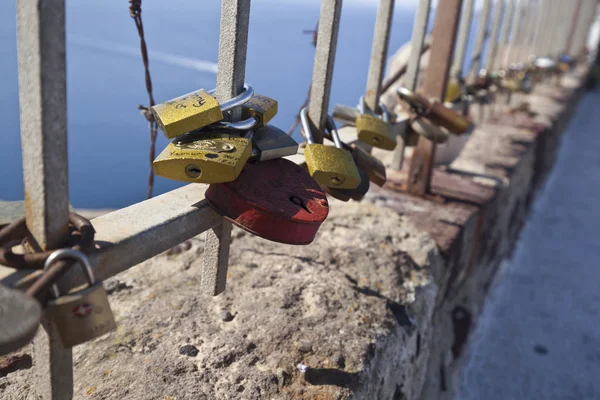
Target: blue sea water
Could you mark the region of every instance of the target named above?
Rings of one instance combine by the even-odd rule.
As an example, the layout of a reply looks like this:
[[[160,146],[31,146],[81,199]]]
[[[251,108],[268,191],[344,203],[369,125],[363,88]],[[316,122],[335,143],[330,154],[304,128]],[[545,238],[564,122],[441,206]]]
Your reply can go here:
[[[133,21],[128,15],[128,1],[84,0],[67,0],[67,47],[69,186],[71,204],[81,208],[119,208],[145,199],[147,185],[149,136],[147,124],[137,109],[138,104],[147,104],[142,63],[139,53],[139,40]],[[272,123],[285,130],[290,127],[299,106],[305,99],[313,68],[314,54],[310,36],[302,32],[315,28],[320,6],[318,1],[256,0],[252,4],[246,79],[258,92],[279,99],[279,113]],[[143,16],[149,50],[155,99],[160,102],[200,88],[215,87],[214,65],[217,61],[220,7],[220,1],[171,0],[167,1],[149,0],[143,2]],[[18,200],[23,198],[19,120],[16,47],[15,1],[2,1],[0,5],[0,104],[3,131],[0,137],[0,200]],[[331,103],[355,104],[365,87],[377,2],[350,2],[344,4],[335,67]],[[390,46],[391,54],[411,37],[414,9],[398,6],[395,13]],[[164,193],[184,184],[156,177],[154,194]],[[167,140],[159,133],[157,153],[168,144]]]

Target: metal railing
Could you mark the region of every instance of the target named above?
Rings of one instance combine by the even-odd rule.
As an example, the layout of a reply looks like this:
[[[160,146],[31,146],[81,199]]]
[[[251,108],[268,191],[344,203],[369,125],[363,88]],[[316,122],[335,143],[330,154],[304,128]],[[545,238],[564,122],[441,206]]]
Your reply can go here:
[[[27,225],[40,249],[56,249],[64,246],[68,230],[68,211],[67,120],[65,58],[65,0],[17,0],[17,19],[20,109]],[[217,296],[225,287],[232,224],[213,211],[204,198],[206,185],[192,184],[92,220],[96,231],[96,250],[90,257],[97,278],[103,281],[203,232],[207,232],[201,292]],[[484,0],[474,53],[469,57],[471,74],[477,74],[480,68],[507,69],[511,63],[526,62],[530,55],[557,56],[562,53],[577,56],[582,54],[597,5],[597,0]],[[428,64],[419,92],[428,97],[444,99],[451,68],[455,74],[462,74],[472,22],[474,0],[458,0],[445,0],[437,3]],[[241,92],[244,81],[251,0],[222,0],[217,85],[216,97],[225,101]],[[342,0],[322,0],[308,116],[314,124],[315,142],[321,142],[328,111],[342,6]],[[50,321],[44,321],[44,330],[39,331],[34,341],[34,389],[39,399],[71,399],[73,392],[72,350],[62,346]],[[366,103],[373,111],[378,107],[394,9],[394,0],[380,0],[366,89]],[[434,168],[435,144],[421,136],[413,153],[408,176],[407,192],[421,196],[428,192]],[[409,89],[417,90],[421,56],[431,10],[431,0],[419,0],[412,40],[413,48],[408,64],[405,83]],[[69,273],[60,283],[66,287],[83,283],[81,277]],[[399,144],[393,167],[400,168],[404,155],[404,146]],[[28,272],[20,271],[3,280],[4,284],[11,285]],[[231,115],[232,120],[241,117],[238,112]],[[545,30],[548,25],[556,29]]]

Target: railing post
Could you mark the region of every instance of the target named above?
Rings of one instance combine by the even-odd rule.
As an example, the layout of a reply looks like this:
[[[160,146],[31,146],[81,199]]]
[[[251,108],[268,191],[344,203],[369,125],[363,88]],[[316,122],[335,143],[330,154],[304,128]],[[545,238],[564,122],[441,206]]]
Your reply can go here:
[[[583,0],[576,0],[576,5],[573,14],[569,30],[569,33],[565,44],[564,53],[568,53],[572,49],[578,25],[581,18],[581,13]]]
[[[488,31],[488,25],[490,14],[492,0],[484,0],[484,3],[478,30],[477,35],[476,42],[471,61],[470,72],[472,76],[476,77],[481,67],[482,54]]]
[[[381,87],[388,54],[388,47],[394,9],[395,0],[380,0],[378,10],[376,21],[369,69],[365,97],[366,106],[371,110],[378,111],[381,91]]]
[[[456,77],[463,77],[463,72],[466,52],[469,40],[469,36],[472,23],[474,5],[475,1],[473,0],[466,0],[464,4],[459,27],[456,46],[456,53],[454,57],[452,69],[452,74]]]
[[[412,91],[416,90],[417,86],[421,60],[431,7],[431,0],[420,0],[415,17],[411,41],[411,52],[407,68],[405,79],[406,87]],[[405,145],[404,138],[398,136],[398,144],[394,152],[391,168],[395,170],[401,170],[404,159]]]
[[[504,0],[498,0],[495,6],[491,30],[483,68],[487,70],[493,69],[496,62],[499,40],[498,34],[502,20],[504,15],[505,7]],[[508,21],[505,17],[505,23]]]
[[[327,121],[330,96],[340,20],[343,0],[322,0],[320,14],[318,29],[318,33],[312,81],[308,114],[310,122],[313,124],[313,137],[316,143],[323,143],[323,132]]]
[[[517,50],[515,53],[515,58],[514,62],[519,64],[527,61],[529,49],[528,47],[531,34],[535,24],[534,22],[537,15],[535,8],[535,2],[530,0],[527,3],[523,2],[523,17],[521,21],[521,26],[517,38]]]
[[[508,67],[512,64],[518,61],[518,55],[516,55],[518,51],[518,47],[520,42],[520,35],[525,18],[525,9],[526,5],[524,0],[520,0],[517,7],[516,6],[515,15],[511,29],[509,45],[508,46],[506,56],[506,66]]]
[[[66,89],[65,0],[17,0],[17,36],[20,114],[26,213],[27,224],[39,249],[53,249],[63,246],[68,236],[68,190]],[[52,322],[44,318],[43,325],[46,330],[39,330],[34,342],[34,381],[31,386],[39,399],[71,399],[73,393],[72,350],[62,347]]]
[[[424,79],[422,94],[427,97],[437,98],[444,101],[449,73],[452,62],[458,26],[461,12],[462,0],[445,0],[438,4],[432,38],[429,63]],[[415,195],[422,196],[429,191],[435,156],[435,144],[421,136],[414,151],[410,168],[407,189],[408,193]]]
[[[549,16],[551,12],[551,8],[548,0],[541,0],[541,8],[540,13],[535,30],[534,36],[532,40],[531,47],[531,53],[537,56],[546,56],[540,52],[542,39],[545,32],[547,28],[546,24],[547,24]]]
[[[594,19],[597,11],[597,7],[598,3],[597,0],[587,0],[585,4],[581,7],[584,9],[581,16],[580,22],[578,25],[577,31],[571,51],[573,56],[577,56],[581,55],[586,47],[586,43],[589,33],[590,26]]]
[[[219,52],[216,96],[220,102],[228,100],[236,96],[243,90],[245,74],[250,8],[251,0],[222,0],[220,26]],[[232,226],[230,222],[223,219],[223,223],[207,231],[206,235],[201,287],[203,293],[215,296],[225,291],[228,265]],[[227,119],[233,121],[240,120],[241,109],[233,109]]]
[[[515,24],[515,6],[516,0],[508,0],[508,4],[505,13],[504,23],[503,23],[501,32],[500,34],[498,51],[500,51],[501,57],[496,56],[492,69],[497,70],[506,67],[505,63],[508,47],[509,34],[513,25]]]

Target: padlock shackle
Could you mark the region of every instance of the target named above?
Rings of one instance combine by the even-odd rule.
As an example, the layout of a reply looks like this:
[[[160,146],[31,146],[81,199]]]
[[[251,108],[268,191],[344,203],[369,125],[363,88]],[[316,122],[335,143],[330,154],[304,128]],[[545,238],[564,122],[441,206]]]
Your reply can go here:
[[[308,114],[308,107],[305,107],[301,110],[300,115],[302,130],[304,131],[306,140],[308,144],[315,144],[314,138],[311,129]]]
[[[383,121],[387,123],[391,123],[391,115],[389,110],[387,106],[382,102],[380,102],[379,106],[381,110],[381,117]]]
[[[404,87],[399,87],[396,92],[399,98],[408,104],[411,109],[412,109],[417,113],[422,115],[425,114],[430,107],[429,101],[423,97],[412,91]]]
[[[254,90],[247,82],[244,86],[243,91],[238,95],[231,99],[224,102],[220,103],[220,108],[223,113],[237,107],[241,106],[247,103],[251,99],[253,98],[254,94]],[[213,96],[216,92],[216,88],[207,92]]]
[[[65,259],[75,259],[80,267],[83,271],[87,278],[90,286],[96,282],[92,267],[88,259],[85,254],[80,251],[72,249],[60,249],[53,252],[47,259],[44,264],[44,271],[46,271],[51,265],[57,261]],[[57,286],[53,284],[52,289],[53,293],[56,298],[61,297]]]
[[[328,115],[327,124],[327,129],[331,135],[331,136],[336,147],[340,149],[344,149],[344,147],[342,141],[340,140],[338,131],[334,121],[332,117]]]
[[[258,117],[252,116],[245,120],[234,122],[229,122],[221,121],[214,125],[227,129],[243,131],[247,131],[251,130],[255,128],[259,121]]]

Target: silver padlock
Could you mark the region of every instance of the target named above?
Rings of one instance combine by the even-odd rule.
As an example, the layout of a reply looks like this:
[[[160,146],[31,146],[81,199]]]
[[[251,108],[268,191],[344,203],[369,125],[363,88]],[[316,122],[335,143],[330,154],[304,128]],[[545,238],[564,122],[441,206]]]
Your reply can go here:
[[[66,259],[75,259],[86,276],[88,283],[73,289],[64,295],[60,294],[55,284],[52,288],[53,293],[56,298],[48,302],[47,315],[56,325],[63,346],[67,348],[89,341],[112,331],[116,329],[116,324],[108,300],[107,294],[101,282],[96,282],[89,260],[82,252],[70,249],[61,249],[52,253],[45,262],[44,269],[48,269],[56,261]]]
[[[282,130],[272,125],[266,125],[266,126],[256,129],[252,139],[253,144],[252,155],[248,161],[251,162],[265,161],[297,154],[298,148],[298,143]]]

